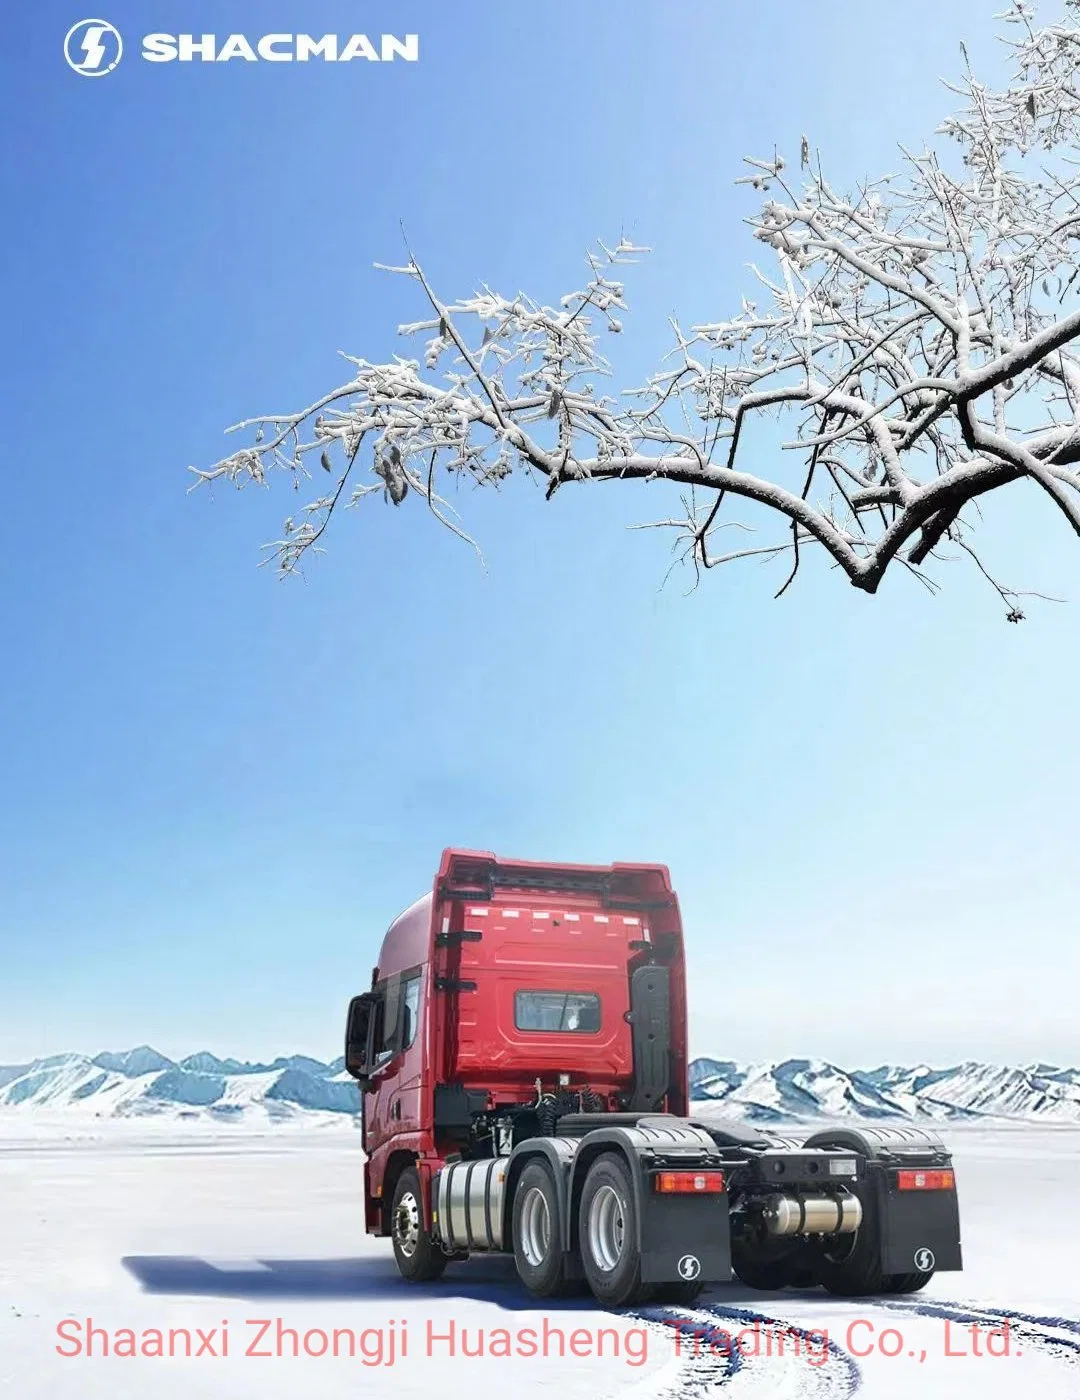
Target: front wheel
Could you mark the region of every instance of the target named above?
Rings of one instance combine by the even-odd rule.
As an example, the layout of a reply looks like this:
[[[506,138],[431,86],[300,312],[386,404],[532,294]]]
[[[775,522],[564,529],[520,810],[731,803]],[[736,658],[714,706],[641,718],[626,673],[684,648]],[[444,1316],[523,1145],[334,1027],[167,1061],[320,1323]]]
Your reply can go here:
[[[391,1208],[391,1236],[397,1268],[402,1277],[412,1282],[430,1282],[440,1277],[448,1263],[448,1258],[423,1225],[421,1184],[417,1170],[411,1167],[404,1170],[399,1177],[394,1192]]]
[[[625,1160],[617,1153],[604,1153],[593,1162],[586,1177],[580,1204],[580,1243],[583,1268],[591,1291],[598,1301],[609,1307],[630,1307],[648,1300],[653,1290],[641,1280],[641,1258],[638,1246],[638,1215],[632,1181]]]

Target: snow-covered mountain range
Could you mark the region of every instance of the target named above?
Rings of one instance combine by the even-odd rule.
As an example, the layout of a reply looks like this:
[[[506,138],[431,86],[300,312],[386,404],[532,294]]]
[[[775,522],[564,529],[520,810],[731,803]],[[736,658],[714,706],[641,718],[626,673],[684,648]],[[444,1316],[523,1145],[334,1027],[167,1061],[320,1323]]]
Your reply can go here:
[[[0,1066],[0,1110],[73,1113],[84,1117],[286,1121],[302,1117],[328,1120],[328,1115],[355,1115],[360,1108],[356,1083],[345,1073],[342,1059],[328,1064],[306,1056],[282,1057],[268,1064],[242,1062],[202,1052],[174,1062],[147,1045],[124,1053],[63,1054],[17,1066]]]
[[[821,1060],[792,1059],[777,1063],[749,1064],[701,1058],[690,1065],[691,1096],[722,1106],[723,1115],[761,1122],[802,1121],[824,1118],[943,1120],[1009,1119],[1080,1124],[1080,1070],[1037,1064],[1014,1068],[969,1061],[943,1069],[887,1065],[869,1070],[844,1070]]]
[[[21,1065],[0,1066],[0,1113],[56,1113],[81,1117],[258,1122],[342,1122],[359,1111],[359,1094],[340,1059],[329,1063],[305,1056],[281,1057],[266,1065],[219,1058],[205,1051],[174,1062],[147,1045],[123,1053],[63,1054]],[[689,1066],[692,1097],[710,1103],[710,1113],[765,1123],[826,1119],[1013,1120],[1080,1124],[1080,1070],[1041,1064],[1013,1068],[970,1062],[943,1069],[886,1065],[870,1070],[845,1070],[819,1059],[753,1064],[698,1058]]]

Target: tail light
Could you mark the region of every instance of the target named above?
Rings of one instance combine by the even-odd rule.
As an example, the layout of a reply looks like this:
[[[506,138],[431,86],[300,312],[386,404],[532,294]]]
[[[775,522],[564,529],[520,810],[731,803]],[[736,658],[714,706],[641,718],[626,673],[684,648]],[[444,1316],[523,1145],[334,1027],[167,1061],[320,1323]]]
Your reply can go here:
[[[897,1184],[899,1190],[955,1190],[955,1175],[953,1170],[902,1170],[897,1173]]]
[[[657,1193],[670,1194],[680,1194],[721,1193],[725,1190],[723,1173],[719,1171],[661,1171],[654,1176],[654,1189]]]

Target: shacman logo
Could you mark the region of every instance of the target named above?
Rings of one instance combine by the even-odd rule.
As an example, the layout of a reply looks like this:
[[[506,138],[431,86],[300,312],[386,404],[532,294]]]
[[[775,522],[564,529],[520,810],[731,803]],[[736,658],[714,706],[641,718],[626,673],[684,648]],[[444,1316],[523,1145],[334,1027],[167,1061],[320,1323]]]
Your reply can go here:
[[[87,19],[74,24],[65,36],[64,49],[67,62],[74,71],[84,76],[99,77],[111,72],[119,63],[123,50],[123,43],[119,31],[107,21],[96,19]]]
[[[398,60],[415,63],[419,58],[419,36],[411,33],[401,37],[385,34],[374,39],[364,34],[315,36],[274,32],[251,39],[242,34],[230,34],[219,39],[215,34],[152,34],[142,37],[141,57],[148,62],[226,62],[230,61],[305,62],[315,58],[328,62],[368,61],[383,62]],[[100,77],[116,69],[123,52],[122,36],[112,24],[100,19],[86,19],[72,26],[65,37],[64,50],[67,62],[75,72],[88,77]]]

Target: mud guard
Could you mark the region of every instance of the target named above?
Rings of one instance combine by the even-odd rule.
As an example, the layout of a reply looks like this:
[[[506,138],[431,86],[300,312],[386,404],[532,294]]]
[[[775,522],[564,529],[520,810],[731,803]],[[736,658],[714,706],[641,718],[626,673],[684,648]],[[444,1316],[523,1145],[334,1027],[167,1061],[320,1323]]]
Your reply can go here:
[[[865,1160],[856,1189],[865,1210],[863,1228],[875,1231],[882,1272],[888,1275],[957,1271],[963,1268],[957,1191],[953,1189],[900,1190],[899,1171],[953,1170],[951,1156],[940,1138],[924,1129],[903,1127],[885,1128],[830,1128],[811,1135],[802,1146],[809,1148],[837,1148],[851,1151]]]
[[[555,1137],[539,1137],[525,1140],[516,1147],[509,1157],[503,1201],[502,1230],[501,1245],[510,1253],[513,1248],[513,1202],[518,1180],[526,1165],[531,1161],[540,1160],[545,1162],[551,1171],[560,1203],[564,1237],[568,1234],[568,1213],[570,1198],[570,1177],[577,1146],[576,1142]]]
[[[670,1166],[684,1169],[698,1167],[721,1170],[715,1144],[706,1132],[683,1119],[645,1117],[632,1126],[595,1129],[580,1139],[570,1174],[570,1208],[563,1214],[570,1232],[566,1248],[577,1254],[579,1205],[589,1165],[604,1152],[618,1152],[627,1163],[635,1198],[642,1281],[652,1284],[699,1280],[705,1283],[728,1282],[732,1276],[728,1193],[664,1196],[652,1190],[652,1171],[663,1166],[666,1153],[671,1152]]]

